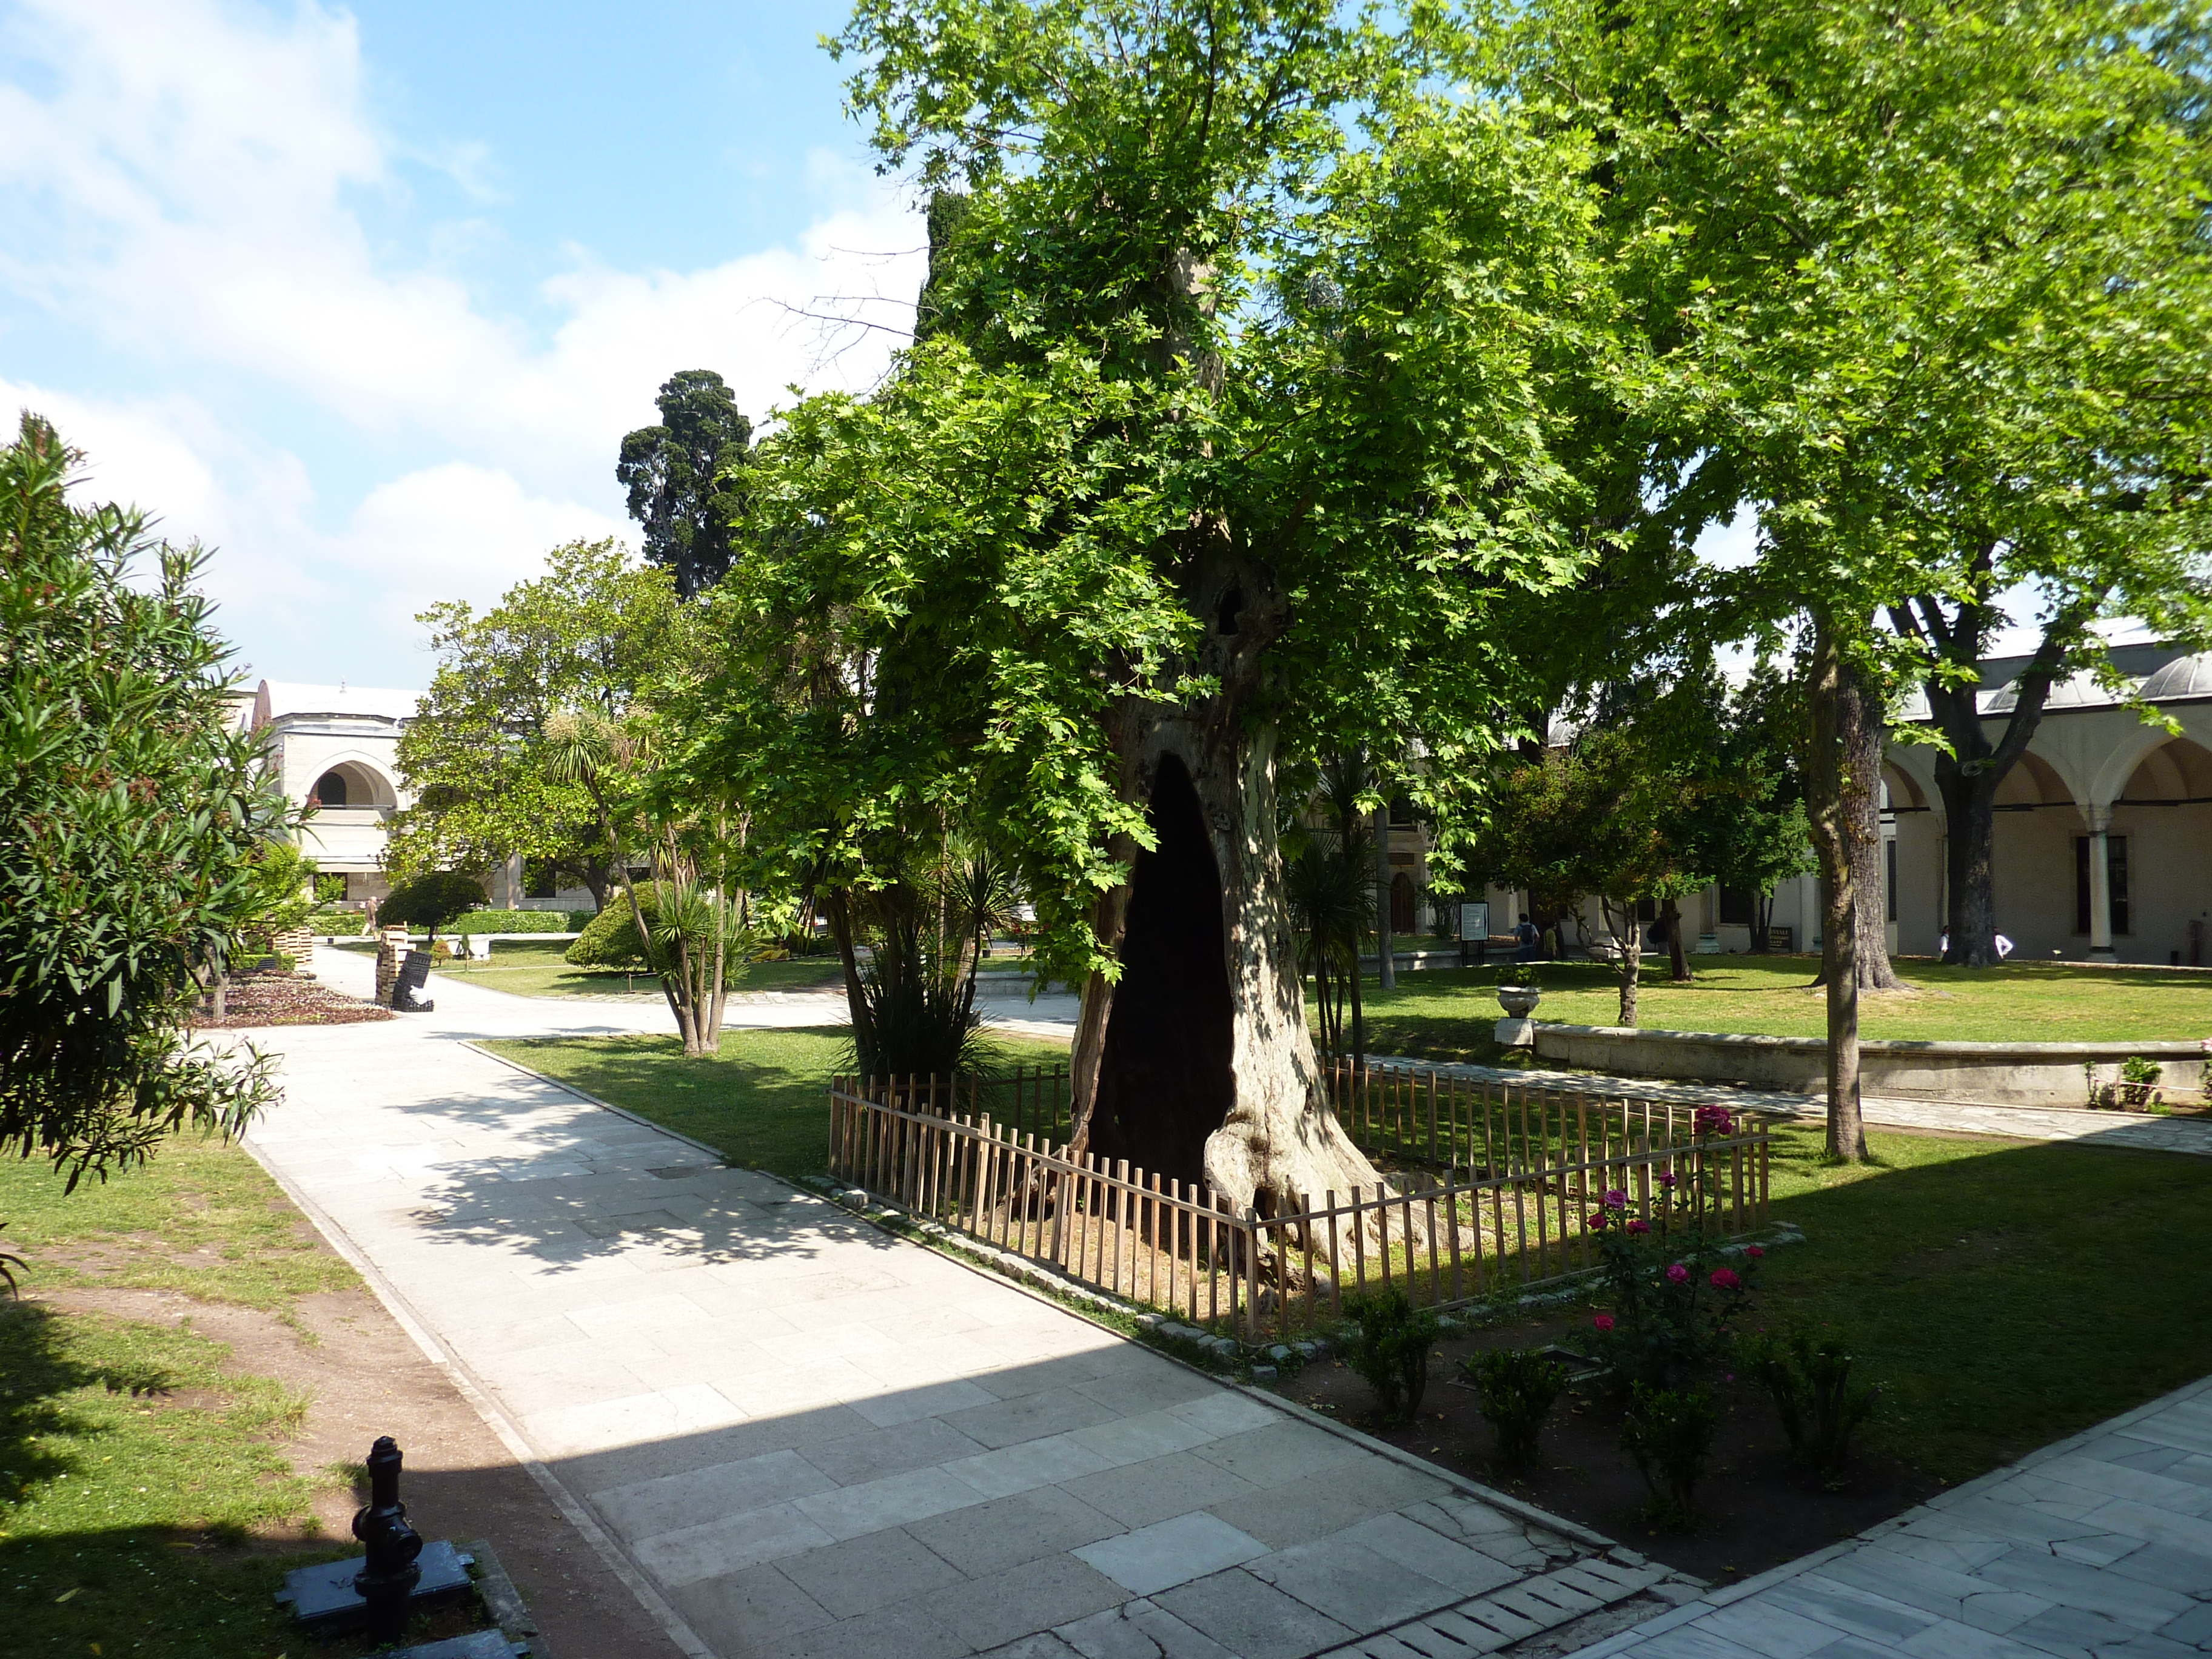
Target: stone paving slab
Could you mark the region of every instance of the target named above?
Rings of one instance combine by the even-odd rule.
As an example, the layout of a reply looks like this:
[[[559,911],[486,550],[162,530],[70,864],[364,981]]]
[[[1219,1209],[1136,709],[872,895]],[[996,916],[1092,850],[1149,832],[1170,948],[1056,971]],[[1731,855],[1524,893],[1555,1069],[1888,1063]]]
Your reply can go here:
[[[1840,1544],[1581,1650],[1573,1659],[2185,1659],[2212,1651],[2212,1378],[2205,1379],[1952,1492]]]
[[[1862,1100],[1862,1114],[1868,1124],[2040,1141],[2078,1140],[2212,1157],[2212,1117],[2167,1117],[2096,1110],[2028,1107],[1868,1096]],[[1609,1097],[1693,1106],[1720,1100],[1745,1109],[1826,1121],[1825,1097],[1715,1085],[1537,1068],[1507,1068],[1378,1057],[1370,1062],[1377,1067],[1488,1083],[1577,1091],[1602,1091]]]
[[[693,1146],[465,1046],[465,1036],[518,1034],[517,998],[439,994],[439,1012],[385,1024],[262,1033],[282,1054],[288,1099],[254,1128],[247,1143],[483,1399],[489,1417],[548,1473],[687,1650],[703,1655],[1234,1654],[1297,1659],[1486,1597],[1496,1620],[1583,1606],[1555,1588],[1601,1548],[1565,1522],[1555,1529],[1316,1419],[1205,1376],[764,1175],[722,1167]],[[544,1029],[601,1029],[607,1009],[566,1011],[538,1002],[524,1010]]]

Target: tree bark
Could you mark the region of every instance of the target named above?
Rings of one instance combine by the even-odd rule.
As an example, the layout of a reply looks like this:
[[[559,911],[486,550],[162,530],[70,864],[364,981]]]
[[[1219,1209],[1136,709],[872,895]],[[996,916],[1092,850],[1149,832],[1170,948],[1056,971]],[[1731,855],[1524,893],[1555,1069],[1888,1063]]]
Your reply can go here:
[[[1620,918],[1617,924],[1613,915],[1615,901],[1601,899],[1607,927],[1613,932],[1617,952],[1615,962],[1619,987],[1618,1024],[1633,1029],[1638,1024],[1643,930],[1635,900],[1620,901]]]
[[[1378,984],[1381,988],[1390,989],[1395,987],[1395,948],[1392,931],[1389,805],[1387,801],[1375,808],[1374,818],[1376,843],[1376,895],[1378,952]]]
[[[1858,666],[1839,653],[1835,668],[1832,715],[1836,754],[1838,823],[1843,832],[1840,855],[1850,862],[1852,876],[1849,886],[1855,908],[1852,969],[1861,990],[1897,990],[1907,988],[1896,974],[1887,947],[1886,873],[1883,865],[1881,815],[1881,769],[1885,732],[1881,699]],[[1836,954],[1825,948],[1820,983],[1826,983],[1840,969]],[[1823,927],[1825,937],[1832,941],[1835,930]]]
[[[1823,878],[1824,923],[1824,973],[1826,988],[1827,1152],[1848,1164],[1864,1161],[1866,1148],[1861,1105],[1858,1004],[1860,990],[1857,869],[1850,848],[1857,828],[1848,796],[1856,678],[1848,670],[1832,617],[1816,611],[1808,700],[1812,719],[1808,771],[1809,817]]]
[[[1683,939],[1682,919],[1678,899],[1670,898],[1664,902],[1661,915],[1666,924],[1669,949],[1670,977],[1674,982],[1686,982],[1692,978]]]

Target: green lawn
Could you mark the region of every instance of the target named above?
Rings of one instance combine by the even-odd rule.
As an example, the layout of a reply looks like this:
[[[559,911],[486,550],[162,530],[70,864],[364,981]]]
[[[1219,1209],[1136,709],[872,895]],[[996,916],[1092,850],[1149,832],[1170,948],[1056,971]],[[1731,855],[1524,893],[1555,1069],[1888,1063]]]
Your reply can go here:
[[[2212,1034],[2212,975],[2145,969],[2117,971],[2030,962],[1974,971],[1915,959],[1899,963],[1900,974],[1917,991],[1868,995],[1862,1001],[1861,1033],[1869,1038],[1972,1041],[2193,1040]],[[1447,1060],[1492,1060],[1498,1054],[1490,1034],[1501,1012],[1493,993],[1497,984],[1518,982],[1534,971],[1545,994],[1536,1018],[1565,1024],[1613,1024],[1618,1018],[1617,981],[1605,964],[1562,962],[1401,973],[1397,988],[1384,992],[1370,980],[1363,988],[1370,1053]],[[1818,965],[1814,957],[1692,958],[1694,979],[1680,986],[1667,980],[1664,963],[1646,964],[1639,994],[1639,1024],[1646,1028],[1805,1036],[1825,1036],[1825,993],[1808,988]]]
[[[850,1035],[842,1027],[732,1030],[723,1032],[720,1054],[687,1060],[672,1036],[512,1040],[484,1043],[485,1048],[718,1149],[730,1163],[794,1176],[821,1173],[827,1158],[829,1132],[827,1092],[831,1078],[851,1066]],[[1065,1060],[1064,1045],[999,1034],[992,1044],[1003,1062],[1033,1065]]]
[[[1818,1128],[1792,1125],[1778,1131],[1774,1215],[1803,1228],[1808,1242],[1770,1255],[1759,1322],[1832,1324],[1849,1337],[1865,1377],[1887,1384],[1888,1408],[1874,1437],[1902,1459],[1948,1481],[1969,1478],[2212,1371],[2212,1256],[2186,1243],[2189,1223],[2212,1202],[2212,1159],[2092,1145],[2034,1144],[1870,1132],[1875,1165],[1848,1170],[1821,1163]]]
[[[30,1300],[0,1302],[0,1626],[9,1655],[154,1654],[192,1659],[275,1655],[286,1647],[287,1630],[268,1600],[289,1565],[344,1553],[334,1546],[271,1549],[266,1539],[301,1536],[320,1475],[297,1474],[276,1449],[307,1406],[276,1380],[224,1371],[228,1347],[184,1328],[60,1309]],[[12,1249],[28,1259],[27,1289],[78,1286],[161,1288],[286,1315],[298,1296],[357,1282],[253,1161],[237,1147],[187,1139],[167,1146],[151,1164],[69,1196],[42,1164],[0,1162],[0,1208]]]
[[[437,972],[471,983],[520,995],[552,997],[653,992],[656,984],[651,976],[571,967],[564,959],[568,942],[501,942],[495,943],[491,957],[483,963],[456,962],[440,967]],[[733,964],[730,977],[731,989],[737,992],[811,988],[839,983],[841,971],[835,959],[817,957],[765,963]]]

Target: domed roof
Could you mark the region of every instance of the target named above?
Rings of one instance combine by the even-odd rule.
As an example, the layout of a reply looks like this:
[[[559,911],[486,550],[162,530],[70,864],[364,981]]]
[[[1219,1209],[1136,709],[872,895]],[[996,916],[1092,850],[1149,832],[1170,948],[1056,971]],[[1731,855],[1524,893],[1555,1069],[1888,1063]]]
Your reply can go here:
[[[2043,704],[2046,712],[2066,708],[2113,705],[2117,699],[2085,671],[2070,675],[2052,685]],[[2008,682],[1984,701],[1982,706],[1984,714],[2005,713],[2014,708],[2018,700],[2018,680]]]
[[[2179,657],[2151,674],[2142,683],[2142,694],[2147,701],[2156,702],[2199,696],[2212,696],[2212,652]]]

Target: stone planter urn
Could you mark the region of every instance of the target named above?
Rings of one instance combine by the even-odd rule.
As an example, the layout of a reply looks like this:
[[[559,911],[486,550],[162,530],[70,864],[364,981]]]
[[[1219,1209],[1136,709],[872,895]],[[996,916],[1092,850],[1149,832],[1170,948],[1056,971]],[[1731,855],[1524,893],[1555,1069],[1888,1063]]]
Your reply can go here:
[[[1494,1039],[1504,1048],[1533,1048],[1536,1035],[1531,1016],[1540,1000],[1540,991],[1534,987],[1499,986],[1495,994],[1508,1017],[1495,1023]]]

